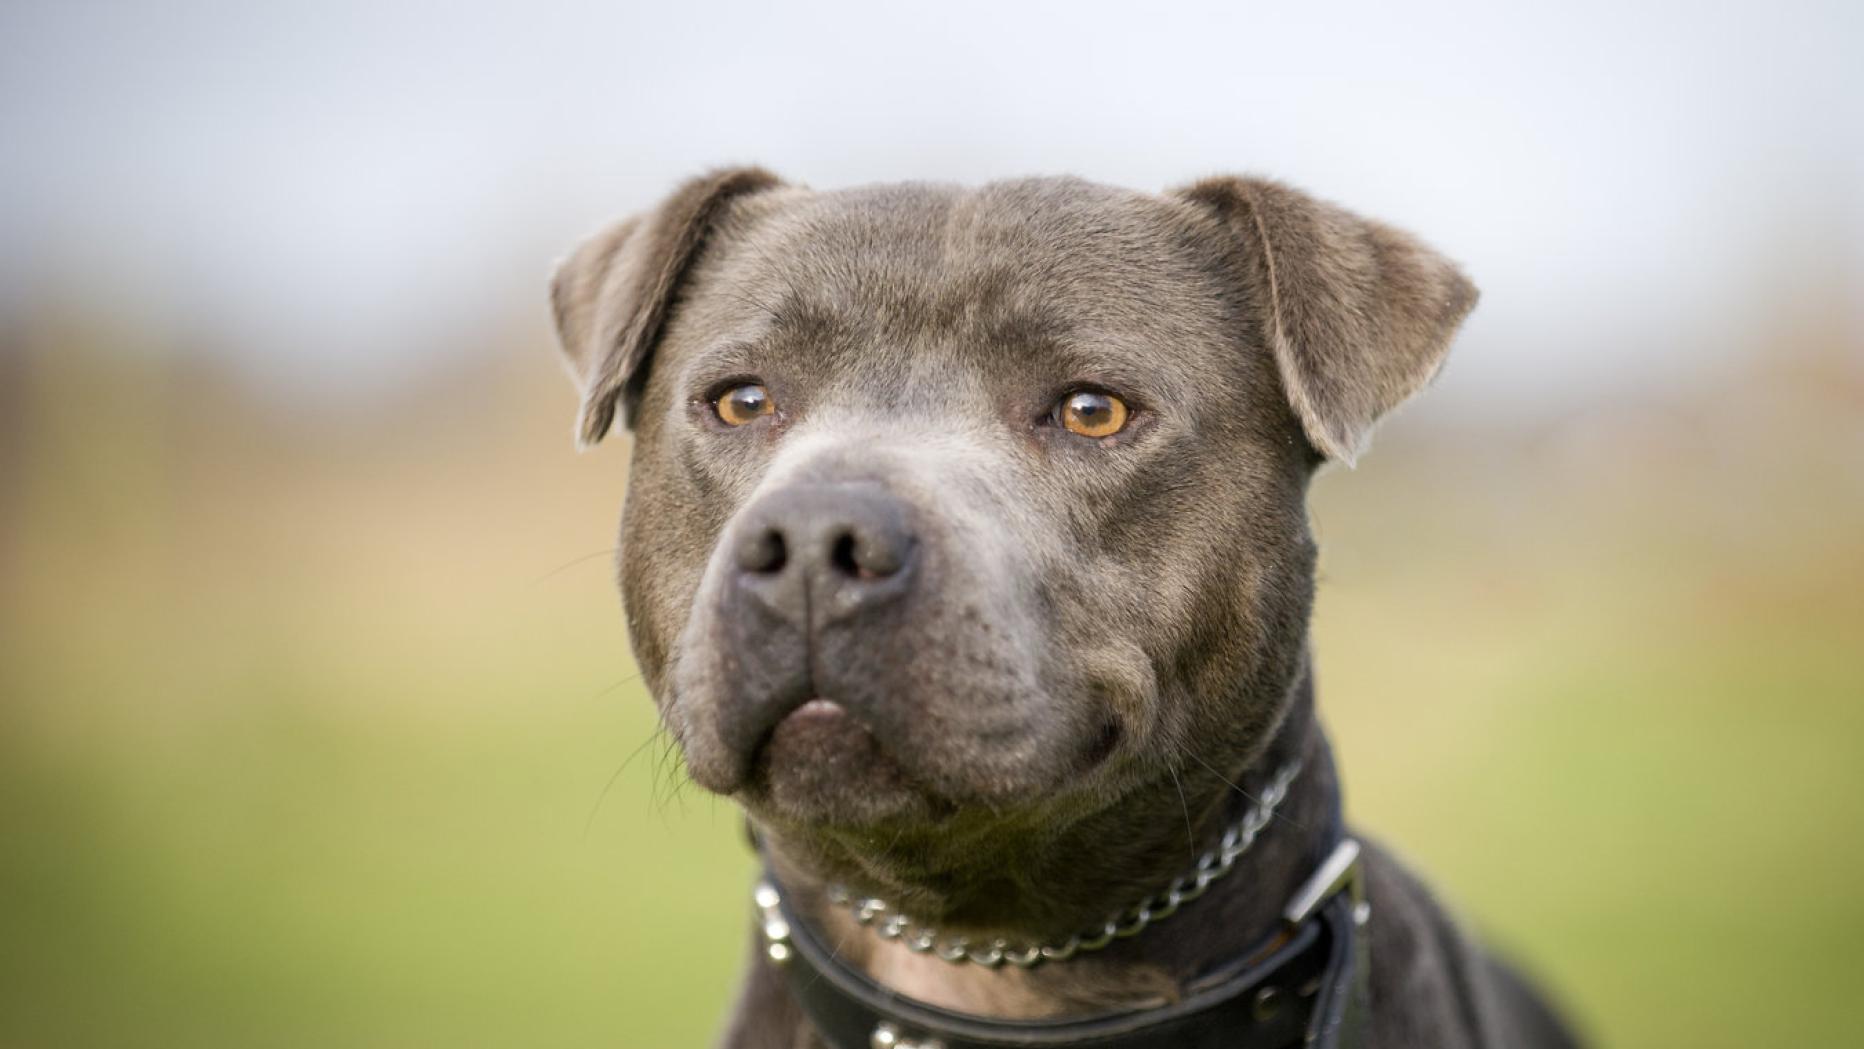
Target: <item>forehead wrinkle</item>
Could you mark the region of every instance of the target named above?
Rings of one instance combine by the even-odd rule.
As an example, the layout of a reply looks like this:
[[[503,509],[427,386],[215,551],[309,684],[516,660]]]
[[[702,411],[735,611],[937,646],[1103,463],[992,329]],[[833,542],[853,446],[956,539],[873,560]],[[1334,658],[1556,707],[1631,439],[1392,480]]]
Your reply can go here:
[[[814,250],[796,241],[796,229],[775,230],[764,228],[728,247],[710,266],[691,297],[708,301],[704,323],[690,331],[688,342],[697,346],[688,359],[693,372],[733,365],[753,371],[762,362],[778,358],[817,367],[834,361],[867,340],[864,313],[839,307],[833,259],[846,252]],[[823,262],[831,275],[825,282]]]
[[[929,223],[924,221],[925,201],[915,197],[853,191],[825,196],[807,210],[765,230],[742,254],[741,279],[762,289],[758,300],[771,320],[768,338],[807,344],[812,355],[834,349],[838,354],[872,343],[906,341],[936,323],[926,292],[940,281]]]
[[[987,187],[953,206],[941,231],[941,257],[949,279],[943,292],[951,297],[971,296],[978,311],[1002,306],[1030,311],[1053,326],[1064,316],[1100,326],[1149,326],[1165,302],[1191,300],[1196,307],[1210,305],[1197,268],[1182,246],[1146,212],[1144,202],[1129,195],[1110,200],[1074,185],[1007,183]]]
[[[1163,400],[1185,396],[1193,385],[1187,372],[1209,369],[1208,350],[1221,339],[1226,312],[1175,240],[1132,198],[1112,199],[1071,184],[1011,182],[968,191],[934,186],[859,189],[823,194],[751,231],[732,255],[722,290],[739,293],[732,313],[746,320],[733,334],[757,349],[790,353],[836,373],[862,364],[895,370],[925,358],[1033,366],[1054,381],[1093,379]]]
[[[999,269],[977,277],[981,286],[946,288],[945,312],[965,318],[954,348],[966,358],[980,363],[1011,362],[1041,370],[1049,381],[1095,381],[1160,401],[1178,400],[1188,395],[1199,348],[1211,342],[1210,335],[1196,324],[1161,323],[1153,311],[1131,306],[1124,309],[1092,310],[1075,306],[1071,287],[1053,295],[1018,274]]]

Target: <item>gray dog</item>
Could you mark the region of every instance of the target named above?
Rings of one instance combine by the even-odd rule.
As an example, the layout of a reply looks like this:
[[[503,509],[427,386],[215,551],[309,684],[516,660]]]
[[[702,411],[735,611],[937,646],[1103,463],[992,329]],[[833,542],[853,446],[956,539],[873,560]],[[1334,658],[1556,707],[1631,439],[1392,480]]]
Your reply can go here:
[[[1352,462],[1378,418],[1430,381],[1477,292],[1453,265],[1409,236],[1266,180],[1216,177],[1161,196],[1048,177],[966,188],[910,183],[821,193],[740,168],[689,181],[658,207],[597,234],[559,268],[552,293],[563,349],[582,394],[580,440],[598,442],[619,413],[635,437],[619,567],[634,654],[694,780],[741,803],[768,875],[753,894],[754,952],[726,1047],[937,1047],[1558,1046],[1573,1041],[1524,982],[1462,935],[1417,880],[1342,825],[1331,753],[1315,718],[1308,630],[1316,557],[1304,496],[1323,461]]]

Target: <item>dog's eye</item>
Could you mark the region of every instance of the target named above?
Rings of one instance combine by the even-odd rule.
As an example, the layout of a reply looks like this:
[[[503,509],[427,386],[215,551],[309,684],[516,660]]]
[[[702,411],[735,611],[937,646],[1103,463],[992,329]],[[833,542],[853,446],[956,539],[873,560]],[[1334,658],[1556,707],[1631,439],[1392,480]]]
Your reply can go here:
[[[1097,391],[1081,390],[1065,395],[1055,408],[1055,421],[1068,431],[1084,437],[1101,438],[1117,434],[1125,428],[1129,417],[1129,408],[1119,397]]]
[[[762,384],[748,383],[735,386],[720,394],[712,404],[720,420],[730,426],[743,426],[762,416],[774,413],[774,405],[766,388]]]

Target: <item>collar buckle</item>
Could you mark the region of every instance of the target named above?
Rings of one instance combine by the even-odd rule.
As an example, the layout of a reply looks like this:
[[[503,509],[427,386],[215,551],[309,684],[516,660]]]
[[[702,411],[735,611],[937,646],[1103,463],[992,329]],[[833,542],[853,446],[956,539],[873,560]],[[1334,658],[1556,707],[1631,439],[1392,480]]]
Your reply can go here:
[[[1363,926],[1370,917],[1370,903],[1366,898],[1361,869],[1362,848],[1357,840],[1349,837],[1341,839],[1328,856],[1295,892],[1284,909],[1282,919],[1290,929],[1297,927],[1309,919],[1336,895],[1343,891],[1348,892],[1353,904],[1352,917],[1356,925]]]

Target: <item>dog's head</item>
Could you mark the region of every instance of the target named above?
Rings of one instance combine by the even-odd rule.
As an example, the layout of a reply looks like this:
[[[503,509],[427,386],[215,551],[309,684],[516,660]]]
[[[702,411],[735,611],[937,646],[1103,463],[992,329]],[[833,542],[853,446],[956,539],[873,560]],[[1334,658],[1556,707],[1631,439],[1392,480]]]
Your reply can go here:
[[[635,438],[620,569],[634,651],[694,779],[792,834],[876,836],[939,824],[986,849],[999,828],[1054,828],[1118,804],[1192,755],[1233,770],[1261,749],[1284,714],[1303,666],[1314,557],[1303,498],[1317,463],[1354,458],[1377,419],[1432,378],[1475,291],[1453,266],[1406,235],[1266,181],[1218,177],[1160,197],[1064,179],[1015,180],[972,190],[920,183],[817,193],[747,168],[693,180],[658,207],[595,236],[561,266],[552,292],[563,345],[582,394],[581,440],[598,441],[620,412]]]

